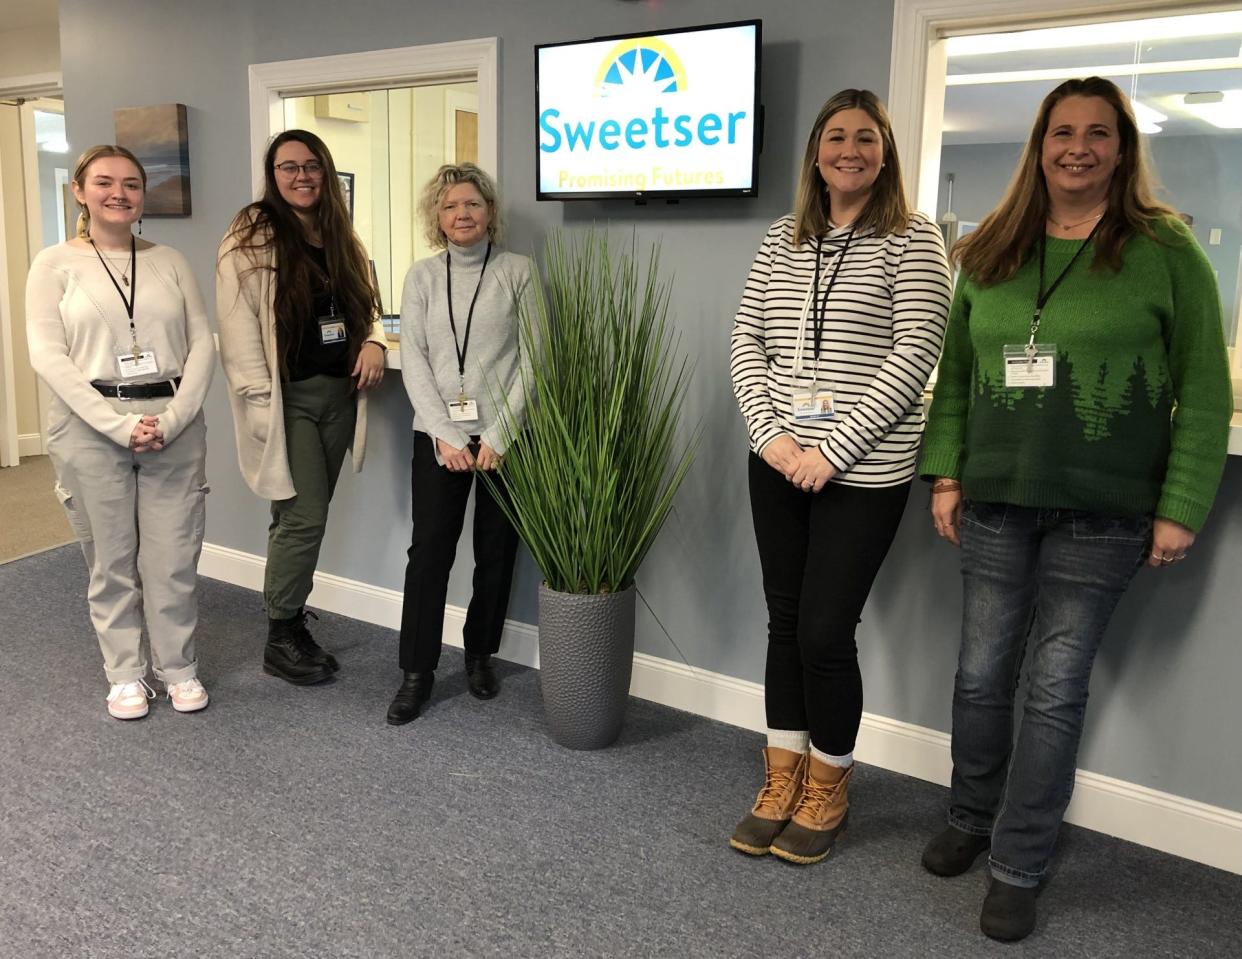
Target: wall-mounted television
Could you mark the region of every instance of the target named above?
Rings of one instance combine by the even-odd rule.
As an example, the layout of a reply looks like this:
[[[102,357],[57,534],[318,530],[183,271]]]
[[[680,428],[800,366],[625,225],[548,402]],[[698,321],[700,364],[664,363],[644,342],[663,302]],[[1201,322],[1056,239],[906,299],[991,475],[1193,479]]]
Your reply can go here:
[[[538,200],[758,196],[757,171],[762,132],[760,97],[761,20],[747,20],[536,46],[536,187]]]

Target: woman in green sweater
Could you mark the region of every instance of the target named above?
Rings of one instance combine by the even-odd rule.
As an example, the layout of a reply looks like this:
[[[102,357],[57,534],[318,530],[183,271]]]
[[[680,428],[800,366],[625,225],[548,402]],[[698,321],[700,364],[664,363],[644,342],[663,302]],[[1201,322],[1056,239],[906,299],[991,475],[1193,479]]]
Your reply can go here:
[[[1143,563],[1159,568],[1183,561],[1210,509],[1224,464],[1232,404],[1218,293],[1208,260],[1174,212],[1156,202],[1142,142],[1128,100],[1112,82],[1095,77],[1062,83],[1044,99],[1013,181],[999,206],[952,253],[961,268],[919,469],[932,483],[931,512],[937,533],[961,548],[964,591],[962,638],[953,702],[953,770],[948,827],[928,844],[923,865],[938,876],[960,875],[990,846],[991,885],[983,905],[980,927],[993,939],[1021,939],[1034,927],[1036,889],[1045,874],[1072,787],[1093,658],[1116,604]],[[1012,735],[1016,678],[1028,642],[1031,654],[1020,726]]]

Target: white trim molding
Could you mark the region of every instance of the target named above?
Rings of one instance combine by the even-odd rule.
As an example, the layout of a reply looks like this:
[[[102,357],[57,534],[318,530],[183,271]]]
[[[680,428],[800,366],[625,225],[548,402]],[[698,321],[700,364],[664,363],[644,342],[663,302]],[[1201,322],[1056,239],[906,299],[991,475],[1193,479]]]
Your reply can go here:
[[[1242,875],[1242,813],[1210,805],[1079,769],[1074,797],[1066,814],[1067,822]],[[762,685],[637,652],[630,691],[632,696],[758,732],[765,730]],[[950,737],[946,733],[865,712],[855,753],[860,762],[947,786],[951,770]],[[390,629],[400,628],[401,592],[317,571],[309,603],[319,608]],[[264,557],[212,544],[204,544],[199,574],[253,590],[262,590]],[[506,660],[538,669],[538,627],[506,620],[499,655]],[[443,638],[446,644],[461,648],[465,609],[450,605],[446,610]]]
[[[249,67],[252,179],[257,195],[263,184],[262,158],[270,135],[285,128],[281,98],[469,80],[478,82],[479,165],[494,176],[498,176],[498,41],[495,37],[365,52],[255,64]]]
[[[1035,4],[1027,0],[895,0],[887,108],[890,114],[900,163],[913,204],[935,220],[939,173],[940,133],[943,117],[945,61],[944,39],[948,36],[1065,26],[1098,21],[1195,14],[1237,9],[1237,0],[1214,2],[1187,2],[1183,0],[1045,0]]]
[[[53,96],[60,96],[63,92],[62,72],[48,72],[44,73],[5,77],[0,77],[0,99],[26,99]]]

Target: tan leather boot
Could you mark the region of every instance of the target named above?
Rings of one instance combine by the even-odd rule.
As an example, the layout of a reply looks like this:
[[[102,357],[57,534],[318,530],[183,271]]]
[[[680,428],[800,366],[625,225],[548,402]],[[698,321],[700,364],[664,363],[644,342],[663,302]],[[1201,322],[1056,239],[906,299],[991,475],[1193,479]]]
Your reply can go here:
[[[773,840],[789,822],[801,797],[808,755],[776,747],[765,747],[763,751],[765,766],[765,782],[759,792],[751,812],[740,822],[730,840],[730,845],[741,852],[758,856],[768,853]]]
[[[848,810],[847,786],[854,767],[835,767],[810,756],[801,797],[790,822],[771,844],[770,851],[781,859],[800,864],[811,864],[824,859],[831,851],[837,837],[846,825]]]

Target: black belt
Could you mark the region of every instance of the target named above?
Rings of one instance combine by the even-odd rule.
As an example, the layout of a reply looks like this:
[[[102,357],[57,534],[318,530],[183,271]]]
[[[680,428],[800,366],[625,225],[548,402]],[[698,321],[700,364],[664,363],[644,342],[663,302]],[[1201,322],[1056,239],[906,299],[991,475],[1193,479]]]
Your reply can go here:
[[[180,384],[182,378],[178,377],[173,380],[154,383],[138,384],[111,384],[96,382],[92,382],[92,387],[102,395],[122,400],[133,400],[148,399],[175,396],[175,387]]]

